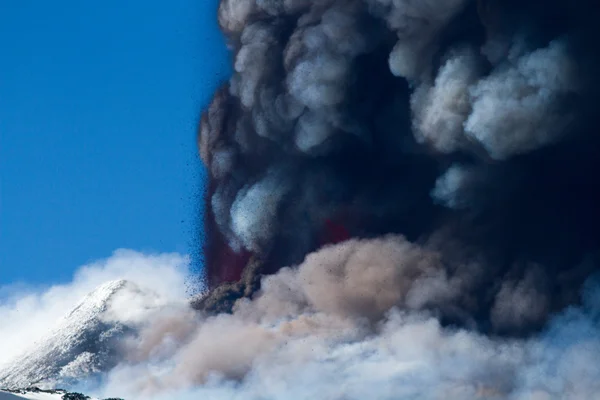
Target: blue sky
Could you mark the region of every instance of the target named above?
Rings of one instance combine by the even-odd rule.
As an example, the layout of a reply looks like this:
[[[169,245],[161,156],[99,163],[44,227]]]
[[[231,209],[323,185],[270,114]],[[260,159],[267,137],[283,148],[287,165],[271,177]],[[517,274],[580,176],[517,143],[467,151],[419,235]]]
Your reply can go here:
[[[71,0],[52,2],[37,0],[1,0],[0,31],[0,285],[18,282],[35,284],[67,281],[77,267],[88,261],[109,256],[117,247],[147,251],[188,253],[192,251],[198,203],[195,199],[202,173],[196,156],[195,135],[199,111],[209,100],[212,92],[228,74],[229,57],[216,24],[216,0],[173,0],[168,2],[152,0],[86,2]]]

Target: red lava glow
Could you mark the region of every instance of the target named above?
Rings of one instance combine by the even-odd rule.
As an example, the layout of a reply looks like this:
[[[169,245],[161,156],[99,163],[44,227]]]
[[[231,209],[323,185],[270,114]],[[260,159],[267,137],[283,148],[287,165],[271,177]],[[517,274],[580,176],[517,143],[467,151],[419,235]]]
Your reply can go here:
[[[212,272],[211,281],[215,281],[219,283],[236,281],[240,279],[242,275],[242,273],[250,258],[251,253],[245,250],[241,250],[237,252],[230,248],[227,244],[225,244],[214,250],[215,254],[211,261],[214,263],[215,267],[210,269]]]
[[[231,248],[227,240],[220,232],[219,228],[211,211],[208,211],[205,216],[205,225],[206,233],[204,247],[205,272],[209,287],[213,288],[224,282],[232,282],[240,280],[245,267],[249,261],[252,253],[244,249],[237,251]],[[326,245],[339,243],[347,240],[351,238],[350,232],[343,223],[337,222],[341,219],[339,216],[334,219],[332,218],[325,220],[321,233],[317,239],[318,247]],[[210,185],[206,199],[207,209],[210,210],[210,203],[208,200],[214,189],[214,185]]]
[[[351,235],[348,229],[343,225],[328,218],[325,222],[324,232],[321,239],[321,245],[332,244],[336,244],[347,240],[351,238]]]

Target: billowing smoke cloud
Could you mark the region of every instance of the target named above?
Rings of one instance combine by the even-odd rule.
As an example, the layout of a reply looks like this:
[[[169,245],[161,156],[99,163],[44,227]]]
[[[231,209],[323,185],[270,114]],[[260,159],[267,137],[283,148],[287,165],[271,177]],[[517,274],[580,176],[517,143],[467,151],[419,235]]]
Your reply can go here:
[[[218,19],[233,51],[235,69],[230,83],[220,90],[204,115],[199,134],[200,153],[209,171],[206,260],[207,280],[214,291],[194,305],[206,311],[230,311],[238,298],[251,296],[260,286],[260,277],[303,262],[304,258],[324,245],[351,239],[382,239],[390,235],[402,235],[404,242],[388,245],[401,252],[407,246],[421,249],[418,258],[438,260],[424,275],[416,265],[403,272],[381,272],[382,285],[390,285],[392,303],[404,309],[421,309],[436,313],[441,321],[496,334],[525,335],[541,328],[552,314],[578,302],[581,285],[597,269],[600,186],[594,172],[599,167],[597,125],[599,49],[594,42],[600,8],[590,1],[562,2],[474,0],[287,0],[283,1],[221,0]],[[353,292],[357,300],[372,288],[357,283],[351,287],[333,285],[327,292],[332,296]],[[404,285],[432,285],[413,296]]]
[[[130,359],[111,372],[102,390],[103,396],[119,395],[134,399],[202,398],[211,399],[442,399],[594,399],[600,387],[600,369],[595,361],[600,351],[600,280],[589,279],[582,292],[582,305],[561,312],[537,337],[526,339],[491,337],[463,328],[443,326],[436,313],[423,310],[428,303],[441,307],[452,302],[470,282],[445,277],[439,254],[408,242],[402,236],[388,236],[380,239],[351,241],[326,247],[310,255],[297,268],[285,268],[263,279],[262,290],[251,299],[238,301],[232,314],[194,315],[188,309],[171,309],[150,323],[142,334],[128,345]],[[519,303],[509,297],[530,298],[529,283],[503,288],[499,297],[497,319],[524,314],[544,314],[535,298]],[[505,300],[513,306],[520,304],[522,310],[503,310]]]
[[[136,303],[145,299],[129,292],[127,298],[115,298],[111,305],[119,320],[134,319],[142,330],[123,342],[123,361],[108,373],[100,386],[72,388],[103,398],[119,396],[129,399],[313,399],[451,399],[592,399],[600,389],[600,371],[595,362],[600,351],[600,279],[596,275],[587,280],[581,291],[581,305],[561,311],[536,337],[518,339],[489,336],[468,327],[448,326],[438,318],[441,310],[456,303],[477,281],[481,265],[460,267],[454,276],[449,276],[435,240],[419,245],[399,235],[390,235],[374,239],[352,239],[309,254],[299,266],[282,268],[277,273],[263,277],[261,289],[250,298],[238,300],[231,313],[210,314],[194,311],[181,301],[187,276],[186,259],[176,255],[149,255],[119,251],[111,258],[82,268],[71,283],[35,294],[14,297],[14,303],[7,302],[2,306],[6,313],[10,304],[24,305],[31,297],[38,300],[28,320],[37,331],[55,315],[45,314],[49,310],[67,311],[72,305],[66,301],[106,279],[127,278],[159,293],[167,300],[140,319],[131,311],[145,311]],[[500,289],[495,317],[501,319],[522,314],[543,315],[538,301],[515,302],[511,297],[530,298],[536,277],[532,274],[522,283]],[[14,332],[26,333],[24,322],[14,317],[6,319]],[[4,333],[2,355],[16,343],[6,342]],[[505,305],[522,309],[506,311]]]
[[[480,81],[470,89],[473,111],[465,123],[465,131],[467,135],[482,144],[492,158],[503,159],[519,153],[526,153],[556,141],[563,135],[574,118],[574,110],[561,106],[571,97],[576,97],[580,92],[576,64],[569,56],[566,43],[559,41],[553,41],[546,47],[508,61],[511,65],[504,66]]]
[[[592,0],[559,1],[515,0],[221,0],[218,17],[233,53],[234,73],[229,83],[217,92],[201,123],[197,145],[210,176],[206,195],[206,275],[209,291],[191,302],[195,312],[175,303],[147,323],[139,336],[127,343],[126,361],[110,372],[101,393],[132,398],[291,399],[592,399],[599,393],[600,315],[598,272],[600,209],[598,113],[600,49],[597,45],[599,8]]]
[[[591,1],[481,0],[221,0],[218,17],[233,54],[234,72],[229,83],[218,91],[202,120],[197,144],[209,174],[206,196],[206,276],[210,291],[192,301],[195,312],[174,304],[147,323],[139,336],[127,343],[127,360],[109,373],[101,394],[137,398],[282,399],[586,399],[598,397],[600,372],[595,362],[600,353],[598,262],[600,246],[600,184],[595,173],[600,169],[598,123],[600,49],[595,42],[599,29],[600,7]]]

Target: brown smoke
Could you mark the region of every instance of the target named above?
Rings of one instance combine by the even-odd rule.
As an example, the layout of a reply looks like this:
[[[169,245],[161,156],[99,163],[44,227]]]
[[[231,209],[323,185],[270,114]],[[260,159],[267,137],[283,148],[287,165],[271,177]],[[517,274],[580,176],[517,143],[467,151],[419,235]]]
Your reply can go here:
[[[188,309],[178,310],[171,308],[142,331],[139,338],[128,343],[129,350],[138,357],[110,373],[108,388],[110,393],[132,394],[127,398],[177,399],[352,399],[487,399],[502,400],[594,398],[599,386],[600,369],[594,359],[600,354],[600,295],[600,281],[591,281],[583,294],[584,306],[564,312],[541,335],[527,339],[512,339],[483,335],[472,330],[445,326],[438,320],[439,313],[426,311],[436,305],[439,310],[456,303],[481,278],[468,272],[481,271],[481,266],[460,266],[455,277],[448,276],[433,242],[421,246],[412,244],[402,237],[391,235],[382,238],[350,241],[326,247],[310,255],[297,267],[283,269],[262,278],[261,289],[250,298],[238,300],[230,313],[190,315]],[[534,272],[519,283],[501,288],[493,317],[506,324],[523,321],[534,315],[544,315],[533,294],[538,283]],[[513,308],[520,304],[522,309],[512,312],[502,307]],[[517,298],[530,300],[518,303]]]

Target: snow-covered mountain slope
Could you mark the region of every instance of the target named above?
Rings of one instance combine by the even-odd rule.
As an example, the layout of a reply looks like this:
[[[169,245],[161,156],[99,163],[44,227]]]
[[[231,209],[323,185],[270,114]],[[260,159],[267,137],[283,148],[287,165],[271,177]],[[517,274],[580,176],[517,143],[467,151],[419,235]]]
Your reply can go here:
[[[156,294],[141,290],[136,284],[123,280],[105,283],[88,295],[45,336],[31,347],[23,354],[10,362],[0,373],[0,389],[18,389],[34,386],[45,388],[68,387],[83,380],[90,379],[111,368],[119,361],[121,341],[129,334],[134,334],[143,315],[160,305],[161,300]]]
[[[59,390],[52,391],[30,390],[20,390],[12,392],[0,391],[0,400],[21,400],[25,399],[32,400],[62,400],[63,397],[67,392]],[[88,400],[96,400],[91,398]]]
[[[87,400],[97,400],[97,399],[76,393],[70,393],[63,390],[43,390],[36,388],[25,389],[12,391],[9,392],[0,390],[0,400],[21,400],[25,399],[32,400],[57,400],[70,399],[77,400],[83,398]]]
[[[60,394],[32,393],[12,393],[0,391],[0,400],[20,400],[24,399],[37,400],[60,400],[62,396]]]

